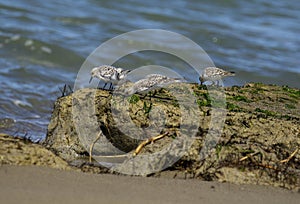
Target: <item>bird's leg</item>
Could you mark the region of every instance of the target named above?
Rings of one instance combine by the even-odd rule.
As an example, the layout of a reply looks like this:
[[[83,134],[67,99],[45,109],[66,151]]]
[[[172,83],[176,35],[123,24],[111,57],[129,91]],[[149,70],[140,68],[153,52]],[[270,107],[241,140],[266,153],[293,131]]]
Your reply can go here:
[[[155,88],[152,95],[150,95],[150,99],[155,96],[158,92]]]
[[[109,89],[110,90],[114,89],[113,88],[113,84],[111,82]]]
[[[104,90],[107,84],[106,82],[103,87]]]
[[[205,80],[204,79],[200,77],[199,80],[200,78],[200,85],[202,86],[204,84]]]
[[[148,108],[147,105],[145,101],[144,100],[144,104],[143,109],[146,116],[147,113],[147,118],[149,118],[149,115],[152,108],[152,103],[150,100],[150,104]]]
[[[140,97],[140,99],[145,99],[148,95],[151,101],[151,99],[155,94],[156,96],[157,91],[155,88],[153,92],[155,92],[151,95],[152,94],[148,92],[146,93],[145,94],[145,95]]]
[[[199,77],[200,83],[201,87],[203,85],[205,81],[202,75]]]
[[[90,146],[89,151],[89,161],[91,164],[92,160],[92,153],[95,143],[100,139],[102,131],[101,133],[101,129],[99,132],[99,133],[96,138],[92,143]]]
[[[141,95],[139,96],[141,100],[142,98],[144,100],[146,97],[148,93],[144,93],[144,95]]]

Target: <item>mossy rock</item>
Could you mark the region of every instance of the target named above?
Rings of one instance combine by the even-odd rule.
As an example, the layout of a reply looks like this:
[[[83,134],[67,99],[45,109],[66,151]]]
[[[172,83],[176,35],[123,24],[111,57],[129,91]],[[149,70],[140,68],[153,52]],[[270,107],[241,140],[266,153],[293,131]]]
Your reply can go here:
[[[249,183],[278,186],[294,189],[299,187],[300,155],[296,150],[300,148],[300,104],[298,96],[300,90],[280,86],[250,83],[242,87],[221,88],[200,86],[196,84],[192,84],[174,88],[181,93],[188,89],[192,90],[191,97],[185,100],[197,105],[197,119],[193,118],[194,110],[187,103],[179,104],[182,102],[165,89],[157,90],[154,96],[141,94],[132,95],[130,99],[104,90],[90,89],[81,89],[70,95],[58,99],[55,104],[44,145],[69,162],[87,157],[89,145],[94,141],[100,131],[102,136],[95,144],[93,155],[118,155],[132,152],[138,144],[149,137],[147,127],[153,127],[154,136],[163,132],[170,132],[169,136],[148,145],[140,151],[141,155],[153,154],[169,147],[178,138],[192,138],[193,140],[186,152],[177,162],[160,172],[152,174],[152,176],[195,178],[207,180],[217,180],[238,183]],[[214,110],[223,110],[225,117],[213,121],[223,123],[224,127],[218,132],[220,136],[216,141],[207,142],[207,136],[210,130],[214,131],[214,127],[211,123]],[[184,118],[195,126],[182,126],[182,115],[192,116]],[[279,162],[290,156],[295,151],[295,155],[286,163]],[[195,128],[192,136],[189,129],[190,127]],[[119,113],[128,113],[125,116]],[[153,160],[153,163],[162,161]],[[138,165],[147,165],[140,162]],[[247,159],[241,160],[245,155]],[[182,114],[183,111],[190,114]]]

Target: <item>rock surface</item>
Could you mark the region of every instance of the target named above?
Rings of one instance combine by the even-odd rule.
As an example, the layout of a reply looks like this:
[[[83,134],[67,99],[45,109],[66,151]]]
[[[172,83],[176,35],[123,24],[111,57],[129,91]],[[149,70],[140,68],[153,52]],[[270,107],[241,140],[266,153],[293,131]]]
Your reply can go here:
[[[65,161],[50,151],[46,149],[41,145],[32,143],[31,141],[23,138],[19,138],[0,133],[0,165],[31,165],[44,166],[48,166],[53,168],[66,170],[72,168]]]
[[[204,87],[192,84],[169,88],[177,93],[176,100],[172,94],[164,89],[157,91],[154,96],[134,95],[129,98],[103,90],[91,89],[81,89],[70,95],[60,98],[56,101],[47,136],[43,144],[70,163],[87,158],[89,148],[99,133],[101,138],[94,144],[93,157],[99,162],[111,162],[117,165],[110,169],[115,172],[162,177],[195,178],[206,180],[213,180],[279,186],[291,189],[299,188],[300,184],[300,121],[300,90],[291,88],[260,84],[248,84],[243,87],[231,87],[224,90],[215,87],[208,90]],[[137,157],[132,156],[133,151],[143,140],[167,132],[168,136],[145,146]],[[95,166],[86,165],[86,171],[97,171]]]
[[[33,143],[26,139],[13,137],[0,133],[0,164],[27,165],[36,165],[49,166],[61,169],[75,169],[74,165],[81,168],[83,172],[104,173],[111,172],[125,174],[144,175],[156,177],[187,178],[222,181],[235,183],[256,184],[278,186],[290,189],[300,189],[300,90],[287,87],[259,84],[248,84],[243,87],[233,87],[223,90],[215,87],[208,90],[204,87],[192,84],[169,88],[176,93],[176,98],[165,89],[159,90],[154,95],[134,95],[128,98],[116,93],[94,89],[81,89],[70,95],[59,98],[55,104],[46,139],[41,145]],[[137,156],[133,156],[133,152],[138,145],[150,137],[159,135],[166,132],[167,136],[145,146]],[[101,138],[96,141],[93,150],[94,163],[87,162],[89,148],[99,134]],[[110,163],[110,171],[102,166]]]

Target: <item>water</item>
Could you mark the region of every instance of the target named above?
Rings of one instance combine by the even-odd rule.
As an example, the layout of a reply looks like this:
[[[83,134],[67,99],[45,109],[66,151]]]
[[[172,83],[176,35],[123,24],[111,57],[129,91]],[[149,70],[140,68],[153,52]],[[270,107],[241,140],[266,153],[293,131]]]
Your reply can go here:
[[[44,138],[55,99],[60,95],[59,88],[66,84],[73,86],[79,68],[89,54],[103,42],[120,34],[133,30],[151,28],[170,30],[184,35],[199,44],[208,54],[216,65],[237,73],[237,77],[226,79],[224,83],[228,86],[235,84],[240,85],[252,81],[277,84],[300,88],[300,37],[300,2],[296,0],[285,1],[281,0],[276,1],[260,0],[239,1],[237,0],[193,1],[175,0],[171,2],[129,0],[131,1],[85,0],[74,1],[68,0],[60,1],[16,0],[12,1],[0,0],[0,55],[0,131],[20,136],[30,136],[33,140]],[[132,68],[149,64],[155,64],[170,67],[177,67],[178,72],[185,69],[186,64],[171,56],[155,53],[141,52],[120,60],[118,65]],[[191,81],[197,81],[197,77],[182,71],[184,76]]]

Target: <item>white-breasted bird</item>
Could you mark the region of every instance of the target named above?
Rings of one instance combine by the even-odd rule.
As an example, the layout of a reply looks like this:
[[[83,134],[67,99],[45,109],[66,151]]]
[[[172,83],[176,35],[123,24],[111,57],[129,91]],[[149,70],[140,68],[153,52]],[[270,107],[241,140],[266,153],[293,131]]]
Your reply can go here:
[[[219,84],[219,80],[225,77],[230,76],[235,76],[235,73],[233,72],[226,71],[222,69],[215,67],[208,67],[206,68],[205,68],[202,74],[201,74],[199,78],[201,86],[205,81],[211,81],[213,84],[214,85],[216,81],[218,86]]]
[[[110,85],[110,89],[121,81],[125,79],[127,75],[131,70],[126,70],[122,68],[118,68],[108,65],[100,65],[102,66],[95,67],[91,70],[90,75],[91,73],[91,79],[90,77],[89,83],[91,82],[94,77],[99,79],[105,82],[103,89],[106,87],[107,83],[111,83]]]
[[[130,95],[135,93],[139,93],[149,91],[156,88],[171,84],[176,83],[184,82],[185,80],[181,78],[173,78],[169,77],[159,74],[150,74],[145,77],[146,78],[141,79],[136,82],[129,88],[125,91],[125,93]]]

